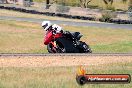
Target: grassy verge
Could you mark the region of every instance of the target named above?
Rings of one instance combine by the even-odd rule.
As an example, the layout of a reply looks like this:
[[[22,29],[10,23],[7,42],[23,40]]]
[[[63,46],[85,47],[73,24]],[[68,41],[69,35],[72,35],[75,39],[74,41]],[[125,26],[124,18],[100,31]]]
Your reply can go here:
[[[47,52],[46,48],[47,47],[43,45],[43,40],[44,32],[42,29],[40,24],[33,23],[27,22],[8,21],[1,20],[0,21],[0,53],[45,53]],[[132,52],[132,30],[114,29],[106,28],[88,27],[78,27],[61,25],[65,30],[74,31],[78,31],[82,33],[84,35],[81,40],[87,42],[85,43],[89,44],[95,54],[95,52],[98,53],[102,52],[109,53],[118,53],[122,52],[123,53]]]
[[[58,67],[40,68],[18,68],[14,67],[0,68],[0,88],[83,88],[114,88],[131,88],[132,86],[132,84],[88,84],[83,86],[79,86],[76,82],[75,77],[77,72],[78,66],[74,67]],[[116,62],[118,63],[114,64],[110,64],[104,65],[92,66],[92,65],[87,67],[86,65],[85,67],[86,69],[88,74],[123,74],[128,74],[132,75],[132,69],[131,71],[132,64],[131,62],[121,63]]]
[[[0,21],[1,28],[0,31],[1,31],[0,34],[0,41],[1,39],[0,45],[1,47],[0,52],[2,53],[6,52],[4,53],[28,53],[39,52],[40,54],[40,49],[42,54],[42,50],[44,52],[46,52],[46,47],[43,46],[43,30],[41,28],[40,24],[39,24],[24,22],[7,21]]]

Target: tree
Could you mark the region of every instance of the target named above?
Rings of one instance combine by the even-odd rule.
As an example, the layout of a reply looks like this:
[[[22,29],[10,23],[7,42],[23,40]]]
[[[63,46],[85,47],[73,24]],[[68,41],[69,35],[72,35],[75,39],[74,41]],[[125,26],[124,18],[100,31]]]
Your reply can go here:
[[[46,9],[49,9],[50,5],[50,0],[46,0]]]
[[[103,0],[106,5],[112,5],[113,4],[113,0]]]
[[[80,0],[80,6],[83,8],[87,8],[89,3],[93,0]]]
[[[46,4],[49,4],[50,2],[50,0],[46,0]]]

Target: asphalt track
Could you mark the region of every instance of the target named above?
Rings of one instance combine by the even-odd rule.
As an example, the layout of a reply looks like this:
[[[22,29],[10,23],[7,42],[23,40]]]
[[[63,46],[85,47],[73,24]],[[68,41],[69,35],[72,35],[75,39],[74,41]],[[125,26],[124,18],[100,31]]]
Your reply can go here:
[[[60,53],[52,54],[48,53],[44,54],[20,54],[22,53],[17,54],[13,54],[7,53],[9,54],[0,54],[0,57],[3,56],[1,57],[6,56],[132,56],[132,53],[94,53],[90,54],[86,53]]]
[[[48,20],[52,22],[52,23],[61,24],[72,26],[77,26],[81,27],[79,26],[88,27],[96,27],[105,28],[120,29],[127,29],[132,30],[132,24],[119,24],[109,23],[105,23],[101,22],[103,23],[99,22],[101,23],[93,22],[78,22],[66,21],[52,20]],[[18,17],[8,16],[0,16],[0,20],[10,20],[23,21],[32,22],[39,23],[43,23],[41,22],[47,19],[43,19],[31,18]]]

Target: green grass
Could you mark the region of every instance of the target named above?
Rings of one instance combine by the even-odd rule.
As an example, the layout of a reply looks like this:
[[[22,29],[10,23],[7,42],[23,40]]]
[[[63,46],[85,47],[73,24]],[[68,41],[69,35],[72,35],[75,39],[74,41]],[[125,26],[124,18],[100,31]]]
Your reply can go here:
[[[0,27],[1,25],[0,32],[0,53],[47,53],[46,47],[47,46],[43,45],[43,40],[44,32],[42,28],[41,29],[41,24],[26,22],[8,21],[0,20]],[[61,25],[65,30],[74,31],[78,31],[82,33],[84,35],[81,40],[89,44],[93,51],[93,53],[118,53],[122,52],[123,53],[132,52],[132,30],[116,29],[106,28],[88,27],[81,27],[67,26]]]
[[[38,68],[24,68],[10,67],[0,68],[0,88],[130,88],[132,87],[132,83],[130,84],[87,84],[83,86],[81,86],[77,84],[75,79],[78,68],[78,66],[74,67],[56,67]],[[132,69],[131,71],[132,64],[131,62],[121,63],[116,62],[118,63],[114,64],[111,64],[95,66],[93,65],[87,67],[86,65],[85,68],[88,74],[128,74],[132,75]]]
[[[102,52],[108,53],[111,52],[115,53],[120,52],[125,52],[123,51],[128,52],[132,52],[132,41],[129,42],[129,41],[125,42],[122,42],[109,44],[104,45],[106,44],[101,44],[93,46],[91,47],[95,50],[92,51],[99,52],[101,53]]]

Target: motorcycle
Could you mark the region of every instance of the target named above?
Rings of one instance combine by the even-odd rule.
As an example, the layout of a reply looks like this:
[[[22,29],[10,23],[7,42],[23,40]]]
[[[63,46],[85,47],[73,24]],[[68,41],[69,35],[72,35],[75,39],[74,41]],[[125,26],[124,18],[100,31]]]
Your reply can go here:
[[[77,32],[71,33],[70,38],[69,35],[67,35],[63,33],[54,33],[56,32],[52,29],[49,30],[48,29],[44,38],[44,44],[47,45],[47,49],[49,53],[92,53],[92,51],[90,47],[84,42],[80,41],[80,38],[83,36],[79,33],[81,32]]]

